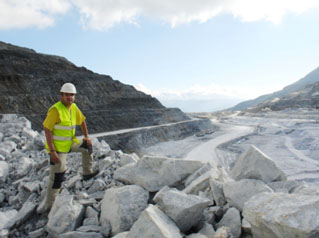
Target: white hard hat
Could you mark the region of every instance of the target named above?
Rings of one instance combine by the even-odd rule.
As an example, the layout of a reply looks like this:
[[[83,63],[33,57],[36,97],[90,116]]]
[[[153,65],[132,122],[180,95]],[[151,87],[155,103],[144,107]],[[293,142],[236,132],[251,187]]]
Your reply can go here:
[[[76,94],[76,90],[75,86],[71,83],[67,83],[63,84],[63,85],[60,91],[61,92],[65,93],[69,93]]]

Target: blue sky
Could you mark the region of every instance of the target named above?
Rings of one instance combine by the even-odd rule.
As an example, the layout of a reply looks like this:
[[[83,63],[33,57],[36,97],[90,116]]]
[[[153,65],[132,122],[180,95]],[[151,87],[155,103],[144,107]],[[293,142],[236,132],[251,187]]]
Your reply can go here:
[[[169,100],[207,100],[218,97],[238,100],[251,99],[261,95],[275,91],[298,80],[319,66],[319,2],[314,0],[223,0],[117,0],[0,0],[0,41],[34,49],[38,52],[63,56],[78,66],[83,66],[97,73],[109,75],[114,79],[133,86],[159,99],[165,104]]]

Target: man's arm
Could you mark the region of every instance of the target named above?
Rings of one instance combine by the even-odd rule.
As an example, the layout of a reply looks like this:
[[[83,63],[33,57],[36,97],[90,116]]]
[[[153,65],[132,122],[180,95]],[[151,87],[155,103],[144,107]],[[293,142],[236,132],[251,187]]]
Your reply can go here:
[[[53,142],[53,138],[52,131],[48,129],[45,126],[44,128],[46,140],[50,151],[50,160],[54,163],[59,163],[60,161],[60,160],[55,149]]]
[[[92,146],[92,144],[91,140],[88,136],[88,131],[87,126],[85,121],[84,120],[80,126],[82,131],[82,132],[84,136],[84,140],[86,140],[88,146]]]

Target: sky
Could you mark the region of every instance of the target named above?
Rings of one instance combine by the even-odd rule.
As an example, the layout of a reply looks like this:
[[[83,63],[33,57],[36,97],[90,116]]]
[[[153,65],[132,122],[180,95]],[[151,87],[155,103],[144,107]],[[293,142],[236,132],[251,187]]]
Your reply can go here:
[[[299,80],[319,66],[319,0],[313,0],[101,0],[0,0],[0,41],[33,49],[40,53],[63,56],[76,65],[85,67],[97,73],[108,75],[122,83],[132,85],[136,88],[159,99],[166,106],[179,106],[186,111],[209,110],[214,107],[208,105],[212,100],[221,107],[226,107],[233,103],[253,98],[276,91]]]

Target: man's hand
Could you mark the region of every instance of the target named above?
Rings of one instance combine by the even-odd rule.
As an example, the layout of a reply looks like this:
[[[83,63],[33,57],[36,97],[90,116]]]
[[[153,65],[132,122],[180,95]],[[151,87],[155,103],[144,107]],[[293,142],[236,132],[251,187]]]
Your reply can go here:
[[[87,147],[88,146],[92,146],[92,142],[90,138],[86,137],[85,136],[83,140],[87,141],[86,142]]]
[[[59,158],[57,153],[54,151],[50,153],[50,161],[55,164],[60,163],[60,158]]]

